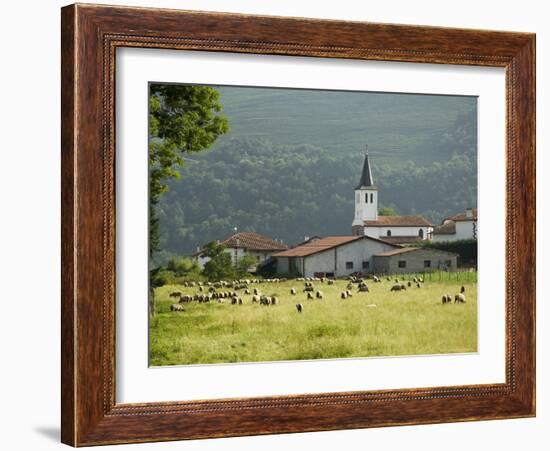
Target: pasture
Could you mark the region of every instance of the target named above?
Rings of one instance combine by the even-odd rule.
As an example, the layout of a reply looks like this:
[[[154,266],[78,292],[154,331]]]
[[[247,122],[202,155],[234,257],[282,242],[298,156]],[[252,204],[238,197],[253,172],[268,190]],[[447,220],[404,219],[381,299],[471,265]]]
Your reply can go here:
[[[179,302],[169,294],[176,291],[191,295],[207,292],[206,287],[201,293],[198,286],[186,287],[179,285],[165,286],[155,289],[156,315],[150,322],[150,366],[340,358],[477,352],[477,292],[476,273],[452,274],[427,277],[419,289],[414,283],[404,291],[391,292],[390,288],[395,284],[395,276],[389,282],[384,276],[379,284],[367,279],[369,293],[358,292],[357,285],[353,286],[351,298],[341,299],[340,293],[346,290],[348,280],[336,280],[333,285],[314,280],[314,289],[322,291],[323,299],[307,299],[303,281],[263,282],[249,285],[250,291],[257,287],[263,295],[278,297],[277,305],[262,305],[252,302],[252,295],[244,294],[244,288],[236,291],[243,300],[243,305],[232,305],[229,297],[219,304],[215,298],[207,303],[192,302],[179,304],[185,311],[171,311],[171,305]],[[465,287],[466,303],[441,303],[442,294],[454,295],[460,292],[461,285]],[[413,275],[399,276],[399,283],[407,284]],[[303,304],[303,313],[298,313],[296,303]],[[297,295],[291,295],[290,288],[296,288]]]

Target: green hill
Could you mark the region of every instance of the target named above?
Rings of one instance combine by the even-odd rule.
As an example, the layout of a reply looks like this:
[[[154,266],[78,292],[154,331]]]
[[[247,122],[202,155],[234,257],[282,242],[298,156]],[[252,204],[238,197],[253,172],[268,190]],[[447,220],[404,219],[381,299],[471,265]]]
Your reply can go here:
[[[469,97],[365,93],[220,87],[224,112],[228,116],[231,132],[217,140],[211,149],[186,158],[181,180],[169,182],[170,190],[162,196],[158,209],[162,251],[157,258],[161,260],[173,254],[186,255],[206,242],[227,237],[236,227],[241,231],[255,231],[293,244],[310,235],[350,234],[353,215],[353,190],[360,176],[364,155],[364,145],[368,142],[374,179],[379,188],[380,206],[392,207],[400,214],[421,214],[435,223],[447,216],[477,204],[476,99]]]

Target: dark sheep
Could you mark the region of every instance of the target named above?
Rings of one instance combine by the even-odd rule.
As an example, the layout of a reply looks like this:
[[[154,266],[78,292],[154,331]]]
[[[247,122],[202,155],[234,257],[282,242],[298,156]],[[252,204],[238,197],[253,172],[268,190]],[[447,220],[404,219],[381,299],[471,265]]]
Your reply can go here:
[[[307,297],[308,301],[310,299],[314,299],[314,297],[312,293],[310,292],[307,293]]]
[[[398,291],[405,290],[405,285],[401,284],[395,284],[391,287],[390,291]]]
[[[173,292],[169,294],[169,297],[173,298],[177,297],[181,297],[182,293],[178,291],[177,292]]]
[[[461,292],[461,294],[465,293],[465,287],[463,286],[461,286],[460,294]]]
[[[368,286],[366,284],[362,284],[364,285],[359,286],[359,290],[357,291],[362,292],[369,292]]]
[[[303,305],[299,303],[297,305],[296,303],[296,308],[298,313],[302,313],[303,311]]]

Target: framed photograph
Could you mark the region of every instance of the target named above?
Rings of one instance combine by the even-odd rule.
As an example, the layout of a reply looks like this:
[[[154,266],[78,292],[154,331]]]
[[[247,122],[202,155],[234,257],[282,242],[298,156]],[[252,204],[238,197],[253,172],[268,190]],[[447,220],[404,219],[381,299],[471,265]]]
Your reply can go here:
[[[62,10],[62,442],[78,446],[525,417],[535,416],[535,35],[520,33],[76,4]]]

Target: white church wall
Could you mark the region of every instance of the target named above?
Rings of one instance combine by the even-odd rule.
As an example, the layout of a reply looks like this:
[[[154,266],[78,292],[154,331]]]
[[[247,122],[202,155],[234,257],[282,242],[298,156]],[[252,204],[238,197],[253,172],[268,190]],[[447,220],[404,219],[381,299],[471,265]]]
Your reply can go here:
[[[426,239],[431,231],[431,227],[425,226],[381,226],[364,226],[364,234],[370,236],[382,239],[387,236],[387,231],[390,230],[391,232],[391,236],[419,236],[419,230],[422,229],[423,233],[424,239]]]

